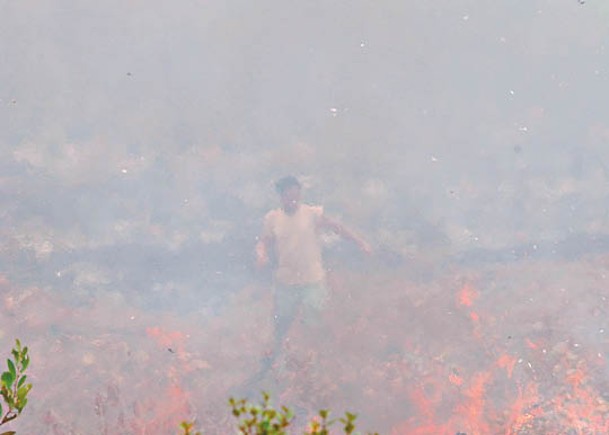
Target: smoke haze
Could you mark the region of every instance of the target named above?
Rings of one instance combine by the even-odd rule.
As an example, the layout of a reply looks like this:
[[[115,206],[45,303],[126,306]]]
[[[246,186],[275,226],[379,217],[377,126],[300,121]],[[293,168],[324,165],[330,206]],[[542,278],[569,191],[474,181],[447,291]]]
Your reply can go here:
[[[296,174],[305,186],[305,197],[359,230],[375,246],[375,256],[364,260],[351,245],[328,241],[327,263],[336,271],[335,283],[369,293],[374,285],[383,303],[400,294],[399,285],[431,287],[410,292],[401,314],[427,305],[435,320],[444,307],[441,293],[460,290],[463,275],[488,288],[521,273],[548,278],[521,288],[562,286],[549,278],[566,262],[583,263],[573,274],[605,267],[597,257],[586,264],[589,255],[604,255],[609,249],[607,202],[609,194],[609,6],[602,1],[541,0],[480,2],[471,0],[369,1],[188,0],[68,1],[0,0],[0,269],[6,280],[0,335],[5,351],[17,333],[39,353],[33,362],[43,365],[42,343],[83,334],[92,339],[116,327],[116,341],[135,347],[144,340],[170,341],[152,323],[156,315],[166,316],[173,329],[205,332],[198,345],[213,346],[219,336],[239,347],[235,325],[258,324],[261,336],[244,350],[252,365],[263,352],[270,308],[250,290],[269,280],[253,271],[253,248],[266,211],[278,205],[272,182],[286,174]],[[220,405],[249,369],[234,348],[196,366],[208,375],[226,365],[227,380],[206,390]],[[418,413],[406,405],[381,417],[363,420],[387,432]],[[94,327],[81,319],[74,324],[49,313],[60,308],[107,317]],[[24,430],[41,433],[42,410],[32,401],[32,415],[22,417]],[[367,318],[381,335],[395,329],[380,307]],[[81,430],[92,424],[84,416],[71,422],[67,409],[54,424]],[[53,403],[53,388],[40,379],[34,389],[40,403]],[[422,319],[403,328],[421,328],[418,340],[439,340]],[[381,415],[376,407],[341,399],[338,406],[358,406],[362,414]],[[588,334],[601,326],[577,329],[595,351],[602,345]],[[559,322],[579,322],[586,309],[579,307]],[[340,318],[345,326],[357,323],[357,308]],[[204,408],[193,394],[188,409],[192,416]],[[141,335],[129,336],[137,310]],[[365,357],[390,358],[371,347]],[[506,272],[503,268],[520,268],[532,261],[531,270]],[[542,326],[552,330],[553,311]],[[201,395],[208,384],[193,380]],[[353,397],[339,384],[340,398]],[[402,336],[386,348],[403,346]],[[111,322],[119,307],[124,319]],[[377,303],[362,296],[361,306]],[[146,344],[146,352],[154,354],[154,344]],[[364,271],[370,281],[356,279]],[[470,369],[478,363],[460,361]],[[44,366],[62,368],[60,361]]]

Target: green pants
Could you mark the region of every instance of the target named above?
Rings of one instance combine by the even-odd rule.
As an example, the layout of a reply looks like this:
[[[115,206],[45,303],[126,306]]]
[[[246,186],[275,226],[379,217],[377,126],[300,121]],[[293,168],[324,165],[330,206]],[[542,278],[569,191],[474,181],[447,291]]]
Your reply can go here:
[[[328,292],[323,283],[316,284],[290,286],[276,285],[274,291],[274,327],[275,331],[274,344],[274,358],[280,351],[285,337],[298,315],[300,314],[299,322],[309,328],[320,324],[321,320],[321,314],[326,306],[328,301]]]
[[[284,339],[295,320],[300,315],[299,321],[307,328],[317,326],[321,326],[321,313],[326,306],[328,301],[328,291],[322,282],[316,284],[292,286],[279,285],[275,285],[274,290],[274,332],[272,353],[263,359],[261,368],[252,378],[252,380],[258,380],[264,377],[268,371],[272,369],[274,363],[282,350]]]

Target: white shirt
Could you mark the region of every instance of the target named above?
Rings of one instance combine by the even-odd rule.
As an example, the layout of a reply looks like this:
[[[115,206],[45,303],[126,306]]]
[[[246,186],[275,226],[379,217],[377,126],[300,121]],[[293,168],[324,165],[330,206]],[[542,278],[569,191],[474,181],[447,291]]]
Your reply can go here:
[[[305,204],[299,204],[298,209],[292,214],[287,214],[282,208],[269,211],[264,219],[263,237],[269,237],[273,239],[278,262],[275,278],[279,284],[288,285],[305,285],[323,283],[325,276],[322,260],[322,250],[320,237],[319,224],[320,219],[323,214],[323,208],[319,206],[313,206]]]

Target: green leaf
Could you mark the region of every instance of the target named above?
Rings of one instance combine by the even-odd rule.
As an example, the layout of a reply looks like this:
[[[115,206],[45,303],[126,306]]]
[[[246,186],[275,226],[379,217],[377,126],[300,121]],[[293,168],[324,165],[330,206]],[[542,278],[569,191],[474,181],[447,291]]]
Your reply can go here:
[[[17,404],[16,408],[17,408],[19,414],[21,413],[27,404],[27,399],[22,399],[24,400]]]
[[[14,379],[15,378],[17,377],[16,369],[14,363],[9,359],[7,359],[7,363],[9,370]]]
[[[15,408],[15,398],[11,391],[9,394],[3,394],[3,397],[10,410],[10,409]]]
[[[24,357],[22,361],[22,371],[25,371],[29,365],[30,361],[30,360],[29,356],[25,357]]]
[[[14,431],[6,431],[8,432],[4,432],[1,434],[0,435],[16,435],[16,432]]]
[[[19,402],[22,402],[26,397],[31,388],[31,384],[29,384],[17,389],[17,398]]]
[[[15,380],[15,377],[9,372],[4,372],[1,376],[0,378],[3,384],[6,388],[10,389],[12,385]]]
[[[1,402],[0,405],[0,417],[3,416],[3,410]]]
[[[25,382],[27,378],[27,376],[25,375],[21,377],[18,382],[17,387],[20,388]]]

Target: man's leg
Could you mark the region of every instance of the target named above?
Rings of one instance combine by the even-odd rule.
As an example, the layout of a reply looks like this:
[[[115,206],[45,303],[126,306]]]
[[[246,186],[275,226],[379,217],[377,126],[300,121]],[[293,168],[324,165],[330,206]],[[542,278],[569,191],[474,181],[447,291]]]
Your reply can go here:
[[[276,286],[273,290],[274,307],[273,308],[273,341],[271,353],[264,356],[262,360],[260,369],[247,380],[243,383],[249,388],[252,388],[264,379],[273,366],[277,358],[281,354],[284,340],[297,314],[302,303],[302,291],[297,287]]]
[[[327,373],[325,364],[328,359],[327,354],[330,348],[331,339],[328,325],[325,321],[324,312],[329,302],[329,293],[327,287],[321,283],[307,286],[303,297],[301,315],[299,319],[301,325],[300,329],[300,340],[297,358],[300,362],[297,379],[298,387],[297,402],[311,411],[315,410],[317,405],[324,407],[330,402],[327,396],[332,390],[331,385],[327,384]]]
[[[294,286],[277,286],[274,290],[273,334],[273,347],[270,355],[265,358],[261,372],[264,373],[271,369],[278,356],[281,354],[285,339],[292,325],[302,303],[304,294],[301,288]]]
[[[329,299],[329,292],[327,286],[323,284],[315,284],[307,287],[304,293],[302,304],[303,306],[302,321],[307,328],[312,331],[323,331],[327,325],[323,324],[323,318],[322,314],[328,305]]]

